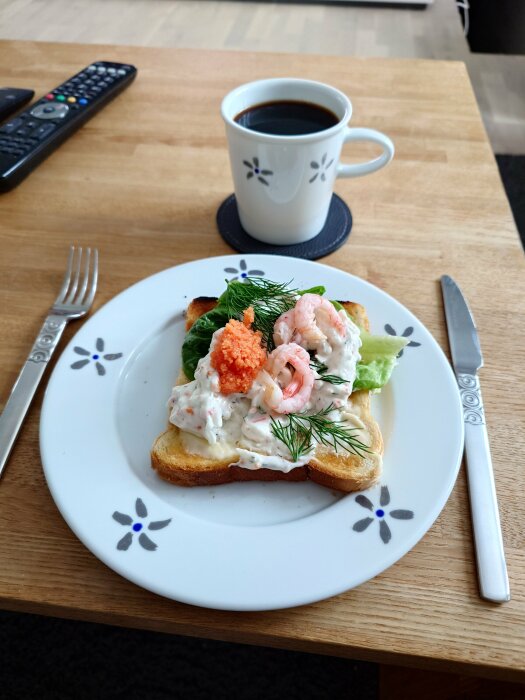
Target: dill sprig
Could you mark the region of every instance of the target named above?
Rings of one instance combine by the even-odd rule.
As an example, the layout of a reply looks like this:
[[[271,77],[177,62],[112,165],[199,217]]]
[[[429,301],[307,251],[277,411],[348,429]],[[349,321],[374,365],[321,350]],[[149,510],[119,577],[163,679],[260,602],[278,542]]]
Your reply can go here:
[[[319,375],[318,380],[327,382],[336,385],[344,384],[349,383],[347,380],[337,375],[325,374],[328,370],[327,366],[314,357],[315,358],[311,358],[310,365]]]
[[[302,456],[309,453],[314,448],[313,441],[315,440],[320,443],[335,450],[343,449],[361,457],[370,452],[369,448],[361,441],[356,436],[357,429],[346,427],[342,421],[333,421],[326,417],[334,410],[334,404],[330,405],[316,414],[308,415],[304,412],[287,414],[288,423],[282,423],[271,416],[271,432],[279,440],[284,443],[290,452],[293,461],[297,461]]]
[[[269,352],[274,349],[273,334],[274,324],[279,316],[293,307],[296,301],[297,290],[288,288],[288,283],[279,284],[263,278],[253,277],[247,277],[243,283],[235,282],[228,282],[228,286],[223,298],[229,318],[241,319],[244,310],[251,306],[254,310],[254,316],[253,329],[261,331],[264,344]]]
[[[291,453],[292,461],[297,461],[302,455],[307,454],[313,449],[312,438],[312,434],[308,427],[296,420],[294,414],[288,414],[289,422],[285,424],[271,417],[271,430],[273,435],[279,440],[285,444]]]

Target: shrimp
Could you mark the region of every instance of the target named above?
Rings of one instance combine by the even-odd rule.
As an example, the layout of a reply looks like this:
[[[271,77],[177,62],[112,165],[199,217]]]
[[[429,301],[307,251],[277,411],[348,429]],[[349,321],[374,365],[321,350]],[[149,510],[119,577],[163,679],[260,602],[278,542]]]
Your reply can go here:
[[[295,325],[295,308],[291,308],[276,319],[274,326],[273,339],[276,346],[289,343],[294,339]]]
[[[344,322],[331,302],[327,299],[318,295],[308,293],[301,296],[294,309],[294,322],[297,333],[301,335],[302,341],[308,345],[313,344],[314,346],[321,341],[326,340],[326,335],[323,333],[318,324],[318,316],[327,321],[343,338],[346,334],[346,327]]]
[[[269,408],[278,413],[286,414],[302,410],[310,399],[314,383],[314,375],[310,365],[310,357],[307,351],[295,343],[287,343],[279,346],[269,355],[265,367],[260,373],[258,378],[264,386],[264,401]],[[289,369],[288,364],[295,370],[293,375]]]

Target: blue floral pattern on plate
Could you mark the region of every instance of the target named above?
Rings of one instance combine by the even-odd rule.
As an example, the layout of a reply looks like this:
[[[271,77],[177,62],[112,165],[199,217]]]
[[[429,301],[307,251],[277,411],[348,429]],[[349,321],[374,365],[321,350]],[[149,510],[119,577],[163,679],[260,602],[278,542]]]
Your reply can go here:
[[[384,544],[388,544],[392,537],[392,532],[386,520],[386,516],[399,520],[408,520],[413,519],[415,513],[411,510],[403,509],[395,509],[387,512],[383,509],[390,504],[390,494],[387,486],[382,486],[380,492],[379,507],[376,508],[370,499],[362,493],[355,497],[355,501],[361,506],[372,513],[368,516],[355,522],[352,528],[354,531],[360,533],[366,530],[376,519],[379,523],[379,535]]]
[[[72,349],[76,354],[82,356],[83,359],[76,361],[69,366],[75,370],[81,369],[93,361],[95,362],[95,368],[99,376],[103,376],[107,373],[102,361],[113,361],[119,359],[123,356],[123,353],[108,353],[104,354],[105,344],[104,340],[100,337],[96,339],[95,347],[95,351],[90,351],[80,346],[76,346]]]
[[[253,276],[261,277],[265,275],[264,271],[256,269],[247,270],[247,264],[245,260],[241,259],[239,264],[239,268],[229,267],[224,268],[223,271],[229,274],[236,275],[228,281],[234,281],[240,278],[244,281],[246,281],[248,277],[255,277]]]
[[[123,551],[128,550],[133,541],[134,534],[138,534],[138,542],[142,548],[148,551],[155,551],[158,545],[148,537],[148,535],[143,531],[147,524],[143,521],[148,515],[148,511],[142,499],[137,498],[135,504],[135,510],[137,519],[127,514],[116,511],[112,514],[113,519],[120,524],[130,529],[117,543],[116,548]],[[148,531],[156,531],[165,528],[171,522],[171,518],[163,520],[151,521],[147,525]]]
[[[409,326],[402,332],[401,336],[405,338],[411,336],[414,330],[413,326]],[[384,327],[385,331],[390,335],[396,336],[397,334],[395,330],[391,325],[387,323]],[[420,347],[421,343],[412,340],[404,347]],[[399,358],[404,354],[404,348],[398,354]]]

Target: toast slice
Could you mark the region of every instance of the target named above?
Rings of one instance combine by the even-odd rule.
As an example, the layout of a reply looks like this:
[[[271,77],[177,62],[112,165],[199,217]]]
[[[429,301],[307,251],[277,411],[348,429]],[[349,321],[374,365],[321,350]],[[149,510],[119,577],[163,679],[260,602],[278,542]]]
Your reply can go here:
[[[378,480],[381,473],[383,445],[382,437],[378,426],[370,412],[370,391],[359,391],[352,393],[349,402],[351,411],[358,416],[368,432],[367,441],[371,451],[363,457],[353,454],[336,454],[318,445],[308,464],[296,468],[287,473],[265,468],[250,470],[230,465],[232,458],[212,459],[188,452],[184,449],[179,428],[170,424],[169,428],[156,439],[151,452],[151,464],[161,478],[181,486],[194,486],[215,485],[239,481],[302,481],[310,479],[324,486],[345,492],[367,489]],[[216,305],[217,299],[200,296],[189,304],[186,315],[186,328],[188,331],[197,319]],[[369,331],[369,321],[364,307],[354,302],[340,302],[358,326]],[[189,381],[181,371],[176,384],[182,384]]]

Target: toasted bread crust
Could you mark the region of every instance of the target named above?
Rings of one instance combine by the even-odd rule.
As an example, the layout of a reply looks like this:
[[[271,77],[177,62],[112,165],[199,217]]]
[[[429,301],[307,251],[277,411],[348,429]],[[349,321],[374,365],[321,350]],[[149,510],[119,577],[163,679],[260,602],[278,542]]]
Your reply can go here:
[[[308,464],[294,469],[287,473],[265,468],[250,470],[230,465],[232,458],[212,459],[186,452],[182,443],[179,429],[172,425],[156,439],[151,454],[151,465],[162,478],[180,486],[205,486],[242,481],[302,481],[310,479],[324,486],[345,492],[363,490],[377,481],[381,472],[383,445],[382,437],[378,426],[370,412],[370,392],[358,391],[351,395],[350,400],[353,410],[365,425],[370,437],[370,448],[372,452],[362,457],[354,454],[340,455],[319,447]],[[216,305],[217,298],[200,297],[189,302],[186,317],[186,330],[190,328],[197,319]],[[341,303],[357,325],[369,331],[369,321],[364,307],[357,303],[346,301]],[[181,370],[177,383],[181,384],[188,381]]]

